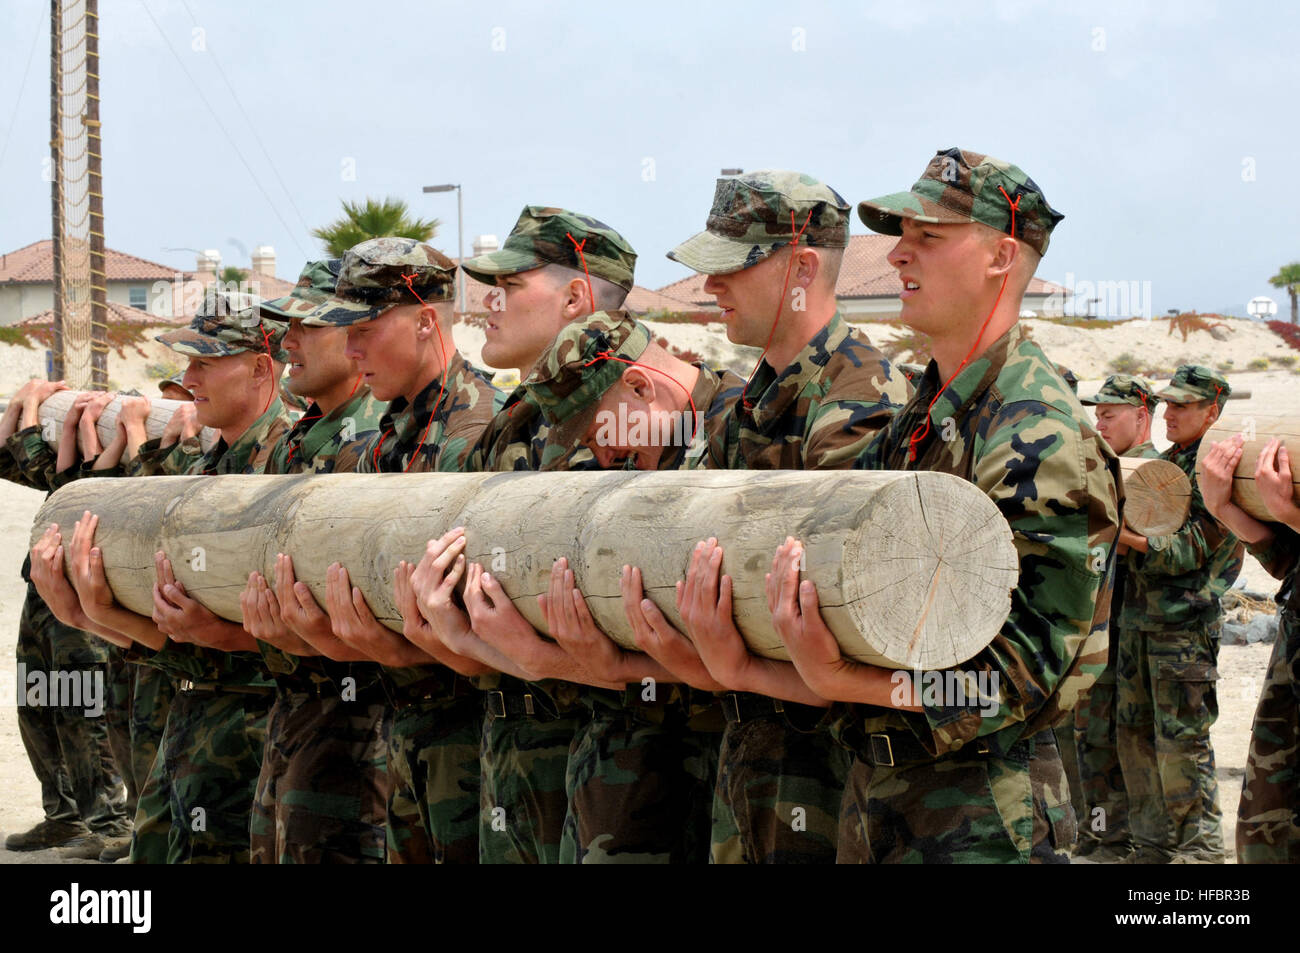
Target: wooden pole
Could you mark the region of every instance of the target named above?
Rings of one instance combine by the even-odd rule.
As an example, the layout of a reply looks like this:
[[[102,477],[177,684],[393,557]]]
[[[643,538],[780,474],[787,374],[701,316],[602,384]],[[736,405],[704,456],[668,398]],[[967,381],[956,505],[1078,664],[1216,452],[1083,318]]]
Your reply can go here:
[[[379,475],[160,477],[143,480],[79,480],[53,494],[36,518],[35,536],[55,521],[68,533],[86,508],[101,516],[98,538],[110,583],[120,602],[140,614],[152,613],[153,551],[165,550],[186,590],[220,617],[240,620],[239,594],[254,569],[272,579],[276,552],[292,554],[297,574],[323,605],[326,568],[340,560],[382,624],[399,631],[402,623],[392,600],[392,573],[399,560],[417,561],[429,540],[458,525],[467,527],[467,561],[480,563],[497,578],[520,612],[539,630],[546,630],[535,596],[547,591],[554,559],[567,557],[598,626],[624,648],[636,648],[620,597],[619,576],[624,563],[642,568],[646,593],[680,630],[673,594],[699,539],[716,535],[725,551],[723,571],[732,576],[736,624],[752,650],[771,659],[788,657],[771,621],[763,584],[775,551],[789,534],[805,543],[804,577],[818,586],[823,616],[846,654],[857,660],[895,668],[943,669],[970,659],[998,633],[1010,610],[1010,592],[1018,583],[1018,559],[1009,527],[993,503],[973,485],[949,474],[854,471],[616,472]]]
[[[1125,497],[1124,522],[1139,535],[1150,537],[1167,535],[1177,531],[1186,521],[1189,513],[1192,490],[1190,480],[1177,464],[1163,459],[1121,457],[1119,461]]]
[[[79,392],[70,390],[56,392],[41,404],[38,412],[43,436],[47,443],[57,448],[63,429],[63,421],[70,410]],[[185,402],[162,398],[151,398],[149,415],[146,421],[146,433],[151,440],[160,437],[177,406]],[[122,404],[122,396],[115,396],[111,402],[105,407],[97,421],[96,427],[101,444],[106,446],[115,438],[118,417]],[[205,451],[215,445],[219,437],[219,433],[211,428],[204,428],[199,435],[202,446]]]
[[[1246,437],[1241,458],[1234,475],[1233,502],[1255,519],[1268,522],[1276,521],[1265,505],[1255,485],[1254,475],[1260,452],[1271,439],[1280,437],[1291,458],[1294,498],[1300,504],[1300,417],[1289,415],[1246,414],[1221,416],[1204,436],[1198,450],[1196,471],[1199,477],[1205,456],[1214,444],[1240,433]]]

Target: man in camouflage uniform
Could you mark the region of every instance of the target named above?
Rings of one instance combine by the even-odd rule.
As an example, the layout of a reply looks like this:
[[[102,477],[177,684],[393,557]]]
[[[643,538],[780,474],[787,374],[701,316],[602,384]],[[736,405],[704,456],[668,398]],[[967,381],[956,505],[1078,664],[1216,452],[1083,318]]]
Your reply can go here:
[[[335,291],[324,305],[303,319],[303,325],[347,328],[347,352],[377,399],[391,401],[371,440],[344,447],[335,467],[363,472],[429,472],[458,470],[498,406],[500,394],[457,351],[452,337],[450,301],[454,290],[455,264],[430,246],[407,238],[378,238],[356,245],[343,256]],[[477,761],[482,699],[464,676],[486,670],[450,653],[430,654],[379,624],[367,608],[354,603],[345,567],[334,565],[327,583],[328,620],[311,599],[305,609],[317,617],[316,631],[293,621],[292,608],[281,602],[281,619],[297,635],[334,660],[381,663],[380,683],[393,708],[386,756],[390,790],[386,809],[388,862],[474,863],[477,859],[479,765]],[[370,667],[353,666],[358,691],[371,681]]]
[[[764,355],[725,422],[707,443],[692,447],[690,465],[734,469],[833,469],[850,467],[869,441],[908,397],[908,385],[861,332],[851,329],[837,309],[834,287],[848,236],[848,206],[834,190],[809,176],[787,171],[762,171],[719,180],[705,229],[672,250],[668,256],[709,277],[703,287],[717,298],[730,341],[764,347]],[[628,613],[643,633],[657,633],[644,647],[656,659],[697,689],[731,689],[719,696],[728,723],[722,740],[714,806],[711,857],[714,862],[833,862],[840,801],[850,759],[829,734],[830,709],[792,673],[782,679],[774,667],[754,657],[742,670],[719,671],[723,641],[740,639],[730,619],[715,620],[721,548],[703,543],[686,585],[702,584],[714,598],[703,617],[684,607],[689,643],[651,607],[639,612],[635,592]]]
[[[489,721],[484,732],[485,825],[481,837],[484,861],[683,862],[706,858],[714,739],[695,731],[710,728],[707,709],[717,709],[708,698],[703,710],[675,685],[673,676],[644,656],[615,649],[592,625],[585,632],[606,650],[591,654],[576,633],[549,627],[559,647],[542,639],[487,576],[480,586],[495,606],[486,614],[476,596],[480,567],[470,566],[466,615],[455,621],[483,640],[465,651],[490,664],[502,654],[524,669],[555,676],[528,682],[515,712],[512,683],[489,692]],[[572,459],[574,450],[585,445],[606,468],[634,461],[641,468],[675,469],[684,458],[691,432],[677,445],[650,442],[648,430],[625,426],[634,412],[656,419],[676,417],[702,429],[694,438],[704,442],[740,389],[740,379],[683,363],[651,341],[648,329],[625,312],[599,312],[567,324],[521,386],[523,402],[535,407],[548,428],[541,459]],[[571,600],[576,589],[561,560],[553,572],[553,598]],[[418,571],[421,594],[457,578],[461,568],[430,582],[424,562]],[[459,540],[449,533],[430,550],[447,545],[443,566],[459,553]],[[640,681],[648,677],[664,684],[647,695]],[[483,621],[486,615],[505,617],[491,626]],[[624,432],[611,422],[621,416]]]
[[[173,578],[167,560],[158,564],[160,602],[152,620],[119,607],[90,602],[81,588],[83,611],[95,622],[140,642],[132,657],[181,679],[180,689],[171,706],[153,770],[141,794],[131,854],[133,863],[157,858],[156,839],[167,836],[167,862],[247,862],[249,816],[265,738],[266,717],[275,686],[267,677],[254,640],[240,626],[222,620],[193,600]],[[190,475],[260,474],[275,444],[290,425],[276,394],[281,330],[263,325],[254,296],[210,290],[190,326],[158,336],[158,340],[190,358],[184,385],[194,394],[197,423],[218,429],[219,442],[189,463]],[[173,461],[191,458],[186,449],[152,440],[140,448],[139,470],[144,473],[166,472]],[[90,539],[73,539],[73,560],[87,558]]]
[[[95,858],[111,843],[129,836],[130,821],[118,767],[114,763],[107,710],[113,699],[101,696],[105,709],[92,717],[86,708],[56,705],[52,699],[18,706],[19,733],[40,786],[45,818],[32,830],[7,836],[4,847],[15,852],[65,846],[76,856]],[[111,682],[109,669],[114,647],[90,634],[58,621],[30,582],[30,558],[24,561],[22,573],[28,584],[19,624],[17,663],[28,673],[43,673],[53,686],[55,673],[73,673],[80,684],[87,672],[106,693]],[[54,452],[43,438],[38,415],[39,406],[49,395],[64,387],[61,383],[31,380],[16,393],[0,422],[0,478],[52,492],[67,478],[54,472]]]
[[[276,683],[276,697],[268,716],[267,738],[251,816],[251,861],[260,863],[384,862],[388,784],[386,766],[388,701],[378,683],[379,666],[361,662],[336,662],[291,634],[282,621],[276,595],[261,574],[253,573],[241,599],[245,629],[258,638],[258,647]],[[355,363],[345,355],[346,330],[340,327],[310,327],[303,323],[322,309],[336,288],[340,259],[309,262],[290,296],[262,303],[263,319],[288,325],[283,342],[289,366],[286,388],[309,401],[305,413],[272,449],[264,472],[268,474],[337,473],[344,446],[374,440],[385,406],[362,384]]]
[[[1221,597],[1236,579],[1242,566],[1243,544],[1208,513],[1196,484],[1196,456],[1204,433],[1217,419],[1231,388],[1223,377],[1203,366],[1179,366],[1169,386],[1155,395],[1165,401],[1166,434],[1174,444],[1160,456],[1180,465],[1194,485],[1188,520],[1172,535],[1148,538],[1124,529],[1119,539],[1130,548],[1117,666],[1117,747],[1129,804],[1136,863],[1222,863],[1224,859],[1218,791],[1210,729],[1217,716],[1217,658],[1222,625]]]
[[[1080,829],[1079,840],[1073,856],[1090,858],[1095,862],[1124,860],[1132,850],[1128,819],[1128,803],[1116,747],[1115,678],[1127,561],[1120,559],[1116,563],[1109,627],[1108,665],[1075,709],[1073,723],[1057,727],[1058,740],[1065,731],[1072,734],[1083,804],[1074,803]],[[1081,400],[1082,405],[1096,407],[1097,430],[1115,453],[1122,457],[1153,458],[1160,456],[1150,439],[1151,421],[1158,401],[1148,380],[1132,375],[1110,375],[1095,396]],[[1069,757],[1070,749],[1061,745],[1063,761]]]
[[[1037,185],[1018,167],[974,152],[951,149],[938,152],[911,190],[859,204],[859,214],[872,230],[902,236],[888,256],[904,283],[902,321],[934,340],[933,356],[916,394],[871,444],[857,466],[869,469],[931,469],[964,477],[984,490],[1010,523],[1021,567],[1008,618],[991,643],[957,670],[982,680],[981,697],[914,697],[894,692],[893,671],[846,661],[820,617],[813,585],[799,582],[800,544],[783,545],[774,561],[768,596],[775,622],[803,679],[821,696],[856,703],[836,728],[856,756],[846,797],[839,857],[840,862],[1066,862],[1076,829],[1053,732],[1105,665],[1109,588],[1108,561],[1120,520],[1118,468],[1115,456],[1088,423],[1075,395],[1018,321],[1021,299],[1060,215],[1049,206]]]
[[[554,431],[582,408],[577,394],[568,407],[545,398],[549,391],[539,390],[553,375],[540,365],[561,333],[610,312],[609,331],[619,328],[619,308],[632,286],[636,253],[617,231],[591,216],[556,207],[526,206],[500,250],[465,261],[465,271],[478,280],[495,285],[483,357],[493,367],[518,367],[524,380],[508,397],[464,465],[466,471],[591,469],[599,466],[576,434],[557,435]],[[584,687],[565,678],[524,679],[525,670],[513,666],[476,680],[486,699],[480,751],[482,784],[479,839],[480,863],[557,863],[568,802],[564,781],[570,745],[586,713],[580,699]],[[485,644],[480,660],[493,657],[493,645]],[[588,376],[607,373],[593,366]],[[618,345],[607,337],[604,349]]]
[[[1262,523],[1244,512],[1232,500],[1234,477],[1242,456],[1243,437],[1236,436],[1214,445],[1204,459],[1198,485],[1210,514],[1238,536],[1271,575],[1283,581],[1275,599],[1279,605],[1278,630],[1252,726],[1246,772],[1238,808],[1236,841],[1237,863],[1300,863],[1300,589],[1296,580],[1300,557],[1300,510],[1294,499],[1294,469],[1288,451],[1276,437],[1264,445],[1255,468],[1255,487],[1276,523]]]

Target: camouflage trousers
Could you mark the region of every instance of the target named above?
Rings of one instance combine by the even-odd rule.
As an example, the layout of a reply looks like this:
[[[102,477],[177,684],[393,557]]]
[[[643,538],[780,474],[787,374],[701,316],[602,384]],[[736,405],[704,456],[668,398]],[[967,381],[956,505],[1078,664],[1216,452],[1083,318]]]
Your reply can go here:
[[[1102,673],[1074,710],[1073,731],[1077,751],[1083,806],[1074,805],[1079,822],[1081,847],[1087,842],[1124,847],[1130,844],[1127,794],[1117,751],[1116,702],[1116,685],[1115,670],[1112,664]],[[1062,748],[1062,759],[1067,756]]]
[[[508,690],[487,692],[487,711],[483,718],[480,754],[482,783],[479,822],[479,859],[482,864],[558,863],[567,809],[566,775],[570,746],[585,717],[583,709],[560,711],[548,697],[517,686]]]
[[[1076,742],[1073,719],[1068,719],[1052,729],[1055,737],[1063,768],[1066,774],[1071,803],[1077,817],[1083,817],[1086,813],[1081,779],[1080,762],[1081,752]]]
[[[1280,613],[1278,632],[1253,722],[1245,778],[1238,809],[1236,837],[1238,863],[1300,863],[1300,616],[1291,610]]]
[[[108,643],[91,634],[64,625],[55,618],[30,582],[20,616],[16,656],[19,677],[17,718],[20,736],[41,790],[42,805],[46,819],[84,825],[90,830],[110,837],[128,833],[130,818],[126,811],[126,790],[113,755],[108,713],[111,703]],[[92,716],[86,711],[101,706],[103,710]]]
[[[155,775],[154,768],[172,701],[177,691],[176,680],[169,674],[153,666],[127,661],[131,673],[132,695],[130,724],[131,736],[131,759],[139,790],[134,817],[130,859],[131,863],[163,864],[167,862],[171,817],[170,804],[166,790],[160,785],[164,775]]]
[[[1011,745],[1005,752],[928,758],[915,740],[891,731],[887,749],[875,734],[862,739],[844,794],[838,863],[1068,863],[1068,851],[1075,841],[1076,825],[1065,775],[1052,730],[1047,730]]]
[[[392,713],[388,750],[388,766],[391,788],[387,812],[387,857],[389,863],[424,863],[473,864],[479,862],[480,778],[479,753],[483,715],[481,694],[476,693],[418,701],[398,708]]]
[[[148,782],[142,791],[130,862],[148,862],[151,846],[165,825],[168,839],[166,863],[248,863],[250,815],[266,737],[267,713],[274,697],[272,692],[214,691],[201,688],[178,692],[173,700],[158,753]],[[146,851],[136,850],[141,843]]]
[[[568,809],[564,822],[559,858],[561,863],[619,863],[702,864],[708,862],[713,791],[722,723],[714,705],[715,723],[710,731],[693,730],[690,709],[682,699],[641,702],[642,687],[636,684],[623,693],[598,688],[583,693],[589,713],[575,734],[569,748],[565,780]]]
[[[1218,715],[1217,686],[1218,624],[1176,631],[1122,630],[1119,641],[1116,706],[1117,750],[1129,803],[1129,821],[1135,850],[1150,858],[1224,862],[1218,788],[1210,730]]]
[[[387,761],[389,704],[376,686],[348,701],[327,686],[322,692],[278,690],[267,717],[266,740],[252,806],[250,826],[250,859],[252,863],[312,864],[335,863],[384,863],[386,852],[386,815],[389,792]]]
[[[824,723],[826,711],[786,702],[781,713],[775,710],[772,698],[730,692],[719,699],[728,721],[720,745],[712,816],[711,863],[835,863],[841,803],[851,761],[849,753],[837,743]]]

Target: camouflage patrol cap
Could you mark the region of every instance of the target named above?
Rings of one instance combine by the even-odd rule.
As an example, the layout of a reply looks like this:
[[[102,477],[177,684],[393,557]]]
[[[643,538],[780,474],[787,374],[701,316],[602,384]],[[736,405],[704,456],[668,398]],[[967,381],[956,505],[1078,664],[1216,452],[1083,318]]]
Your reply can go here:
[[[165,396],[169,387],[174,387],[179,389],[189,396],[185,399],[192,399],[192,395],[188,389],[183,385],[183,374],[177,374],[171,377],[158,381],[159,391]]]
[[[567,324],[543,354],[522,385],[551,427],[550,439],[566,447],[577,447],[593,422],[601,398],[629,367],[624,361],[635,361],[643,355],[651,340],[649,329],[627,312],[621,311],[598,312]]]
[[[784,170],[763,170],[739,176],[719,178],[705,230],[691,237],[666,254],[668,258],[706,275],[723,275],[751,267],[792,242],[798,232],[800,244],[815,247],[844,248],[848,245],[850,207],[836,191],[811,176]]]
[[[1172,403],[1191,403],[1206,400],[1215,400],[1221,408],[1223,402],[1231,393],[1231,388],[1225,378],[1207,367],[1199,365],[1183,365],[1178,367],[1168,386],[1154,396]]]
[[[472,278],[489,285],[494,284],[495,276],[514,274],[551,264],[559,265],[582,272],[584,258],[588,274],[607,280],[629,292],[632,287],[637,254],[618,232],[596,219],[561,208],[526,205],[502,248],[464,261],[462,267]]]
[[[1128,404],[1134,406],[1142,406],[1152,409],[1158,400],[1154,393],[1154,388],[1147,379],[1136,375],[1118,374],[1109,376],[1093,397],[1081,399],[1081,403],[1088,406],[1107,404]]]
[[[334,258],[308,262],[304,267],[292,292],[288,296],[261,302],[262,317],[271,320],[286,322],[294,318],[304,319],[313,314],[327,304],[336,289],[341,259]]]
[[[1015,202],[1015,235],[1042,254],[1047,251],[1051,231],[1065,217],[1051,208],[1039,187],[1018,167],[998,159],[953,147],[937,152],[911,190],[858,203],[860,219],[873,231],[890,235],[901,235],[901,218],[935,224],[960,224],[979,222],[1009,235],[1012,221],[1011,206]]]
[[[302,321],[307,326],[347,326],[376,318],[392,308],[403,305],[447,301],[454,297],[456,264],[431,246],[411,238],[381,237],[362,242],[345,252],[341,260],[335,291],[321,308]]]
[[[243,352],[266,353],[280,362],[288,358],[281,349],[284,326],[263,321],[260,314],[260,298],[248,293],[209,288],[200,307],[188,327],[158,335],[154,338],[178,353],[196,356],[227,356]]]

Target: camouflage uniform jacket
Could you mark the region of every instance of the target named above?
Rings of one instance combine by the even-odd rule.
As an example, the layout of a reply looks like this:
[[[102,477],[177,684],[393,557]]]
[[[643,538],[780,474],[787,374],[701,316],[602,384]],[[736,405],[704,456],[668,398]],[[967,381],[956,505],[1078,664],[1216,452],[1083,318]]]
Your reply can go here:
[[[401,397],[392,401],[380,422],[374,439],[358,449],[359,457],[354,469],[361,473],[392,472],[458,472],[500,405],[502,396],[482,373],[473,367],[457,352],[453,352],[445,373],[422,390],[412,403]],[[346,453],[340,455],[340,470],[348,462]]]
[[[861,705],[853,706],[866,732],[908,727],[923,746],[937,756],[956,750],[978,737],[996,753],[1059,722],[1105,667],[1110,599],[1109,559],[1119,527],[1121,490],[1117,457],[1088,423],[1082,406],[1023,326],[1017,324],[959,373],[926,414],[942,382],[932,360],[914,397],[873,442],[857,465],[865,469],[928,470],[951,473],[978,485],[998,507],[1011,527],[1021,570],[1006,623],[990,645],[960,667],[984,679],[996,675],[1000,709],[984,718],[972,707],[924,704],[921,714]],[[929,431],[917,446],[917,459],[909,461],[909,439],[928,418]]]
[[[128,653],[128,659],[143,661],[177,677],[198,682],[219,681],[226,685],[270,687],[260,655],[256,652],[221,652],[186,643],[168,642],[163,648],[149,655],[135,655],[135,649]],[[289,419],[278,396],[256,421],[229,447],[223,439],[194,462],[189,475],[257,474],[263,472],[273,446],[289,430]]]
[[[380,432],[379,426],[388,406],[374,398],[368,388],[363,387],[348,400],[325,416],[314,402],[272,449],[264,471],[267,475],[346,472],[340,465],[359,458],[356,454],[345,451],[349,444],[370,445]]]
[[[1244,545],[1209,514],[1196,481],[1195,464],[1199,440],[1185,447],[1173,446],[1160,456],[1179,465],[1192,482],[1192,497],[1188,519],[1178,531],[1170,535],[1150,538],[1148,553],[1130,552],[1127,557],[1128,569],[1121,624],[1125,629],[1172,630],[1215,625],[1221,617],[1220,598],[1233,583],[1241,571]]]
[[[907,400],[911,387],[859,330],[851,328],[838,311],[780,374],[765,361],[761,361],[748,386],[745,406],[737,402],[724,430],[700,456],[694,447],[688,466],[730,469],[834,469],[851,467],[873,436]]]
[[[568,454],[561,453],[554,443],[547,454],[550,427],[535,400],[531,398],[528,390],[522,383],[505,397],[503,405],[488,424],[477,443],[464,460],[464,472],[490,472],[588,469],[595,466],[594,457],[585,447],[573,447]]]
[[[341,468],[360,460],[359,454],[347,451],[349,447],[366,446],[374,439],[387,405],[375,399],[368,388],[363,387],[351,398],[328,414],[322,415],[319,407],[314,402],[272,448],[264,472],[268,475],[346,472]],[[328,679],[330,672],[345,675],[350,672],[349,663],[334,663],[321,657],[304,658],[283,651],[260,640],[258,646],[269,670],[278,675],[298,674],[313,680]]]

